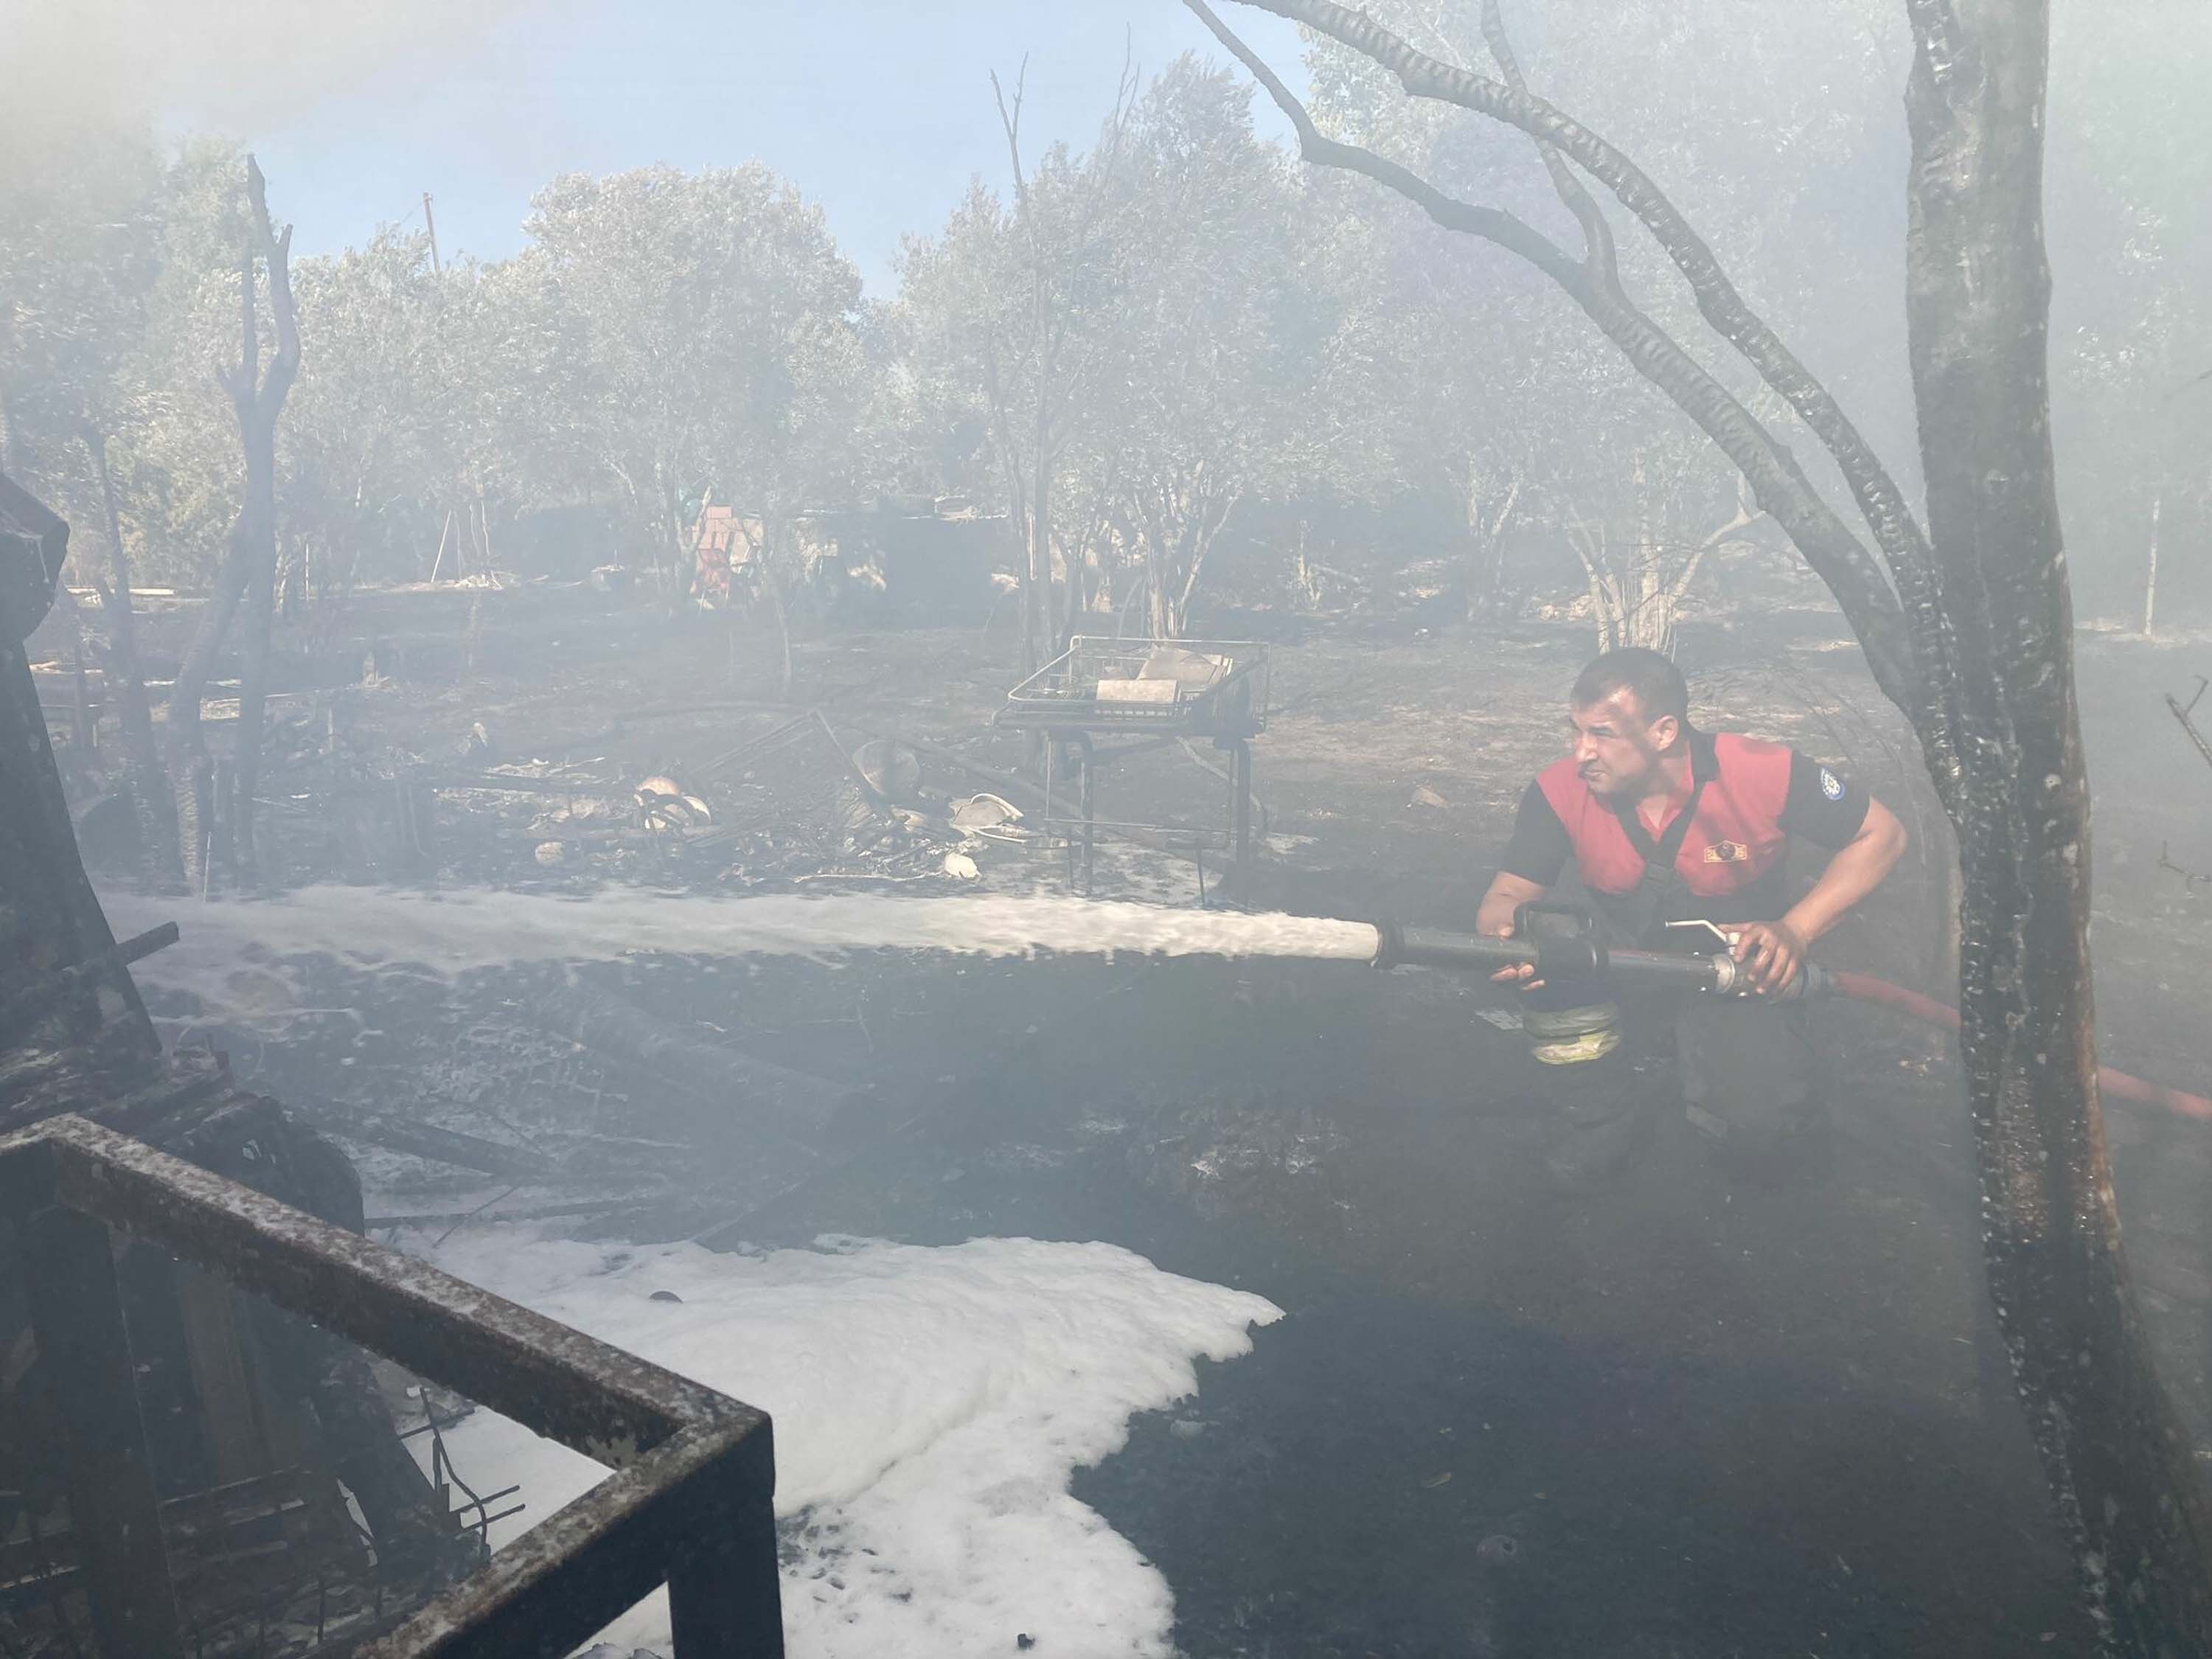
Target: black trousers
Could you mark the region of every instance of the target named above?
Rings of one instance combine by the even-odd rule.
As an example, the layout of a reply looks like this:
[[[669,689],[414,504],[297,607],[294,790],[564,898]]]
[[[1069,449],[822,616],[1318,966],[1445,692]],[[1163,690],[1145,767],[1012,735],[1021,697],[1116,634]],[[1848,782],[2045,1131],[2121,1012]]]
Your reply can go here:
[[[1632,1161],[1662,1114],[1677,1111],[1729,1161],[1762,1164],[1786,1154],[1816,1118],[1814,1054],[1802,1004],[1707,997],[1632,1002],[1623,1010],[1624,1042],[1609,1055],[1571,1065],[1538,1066],[1540,1087],[1554,1117],[1547,1162],[1554,1178],[1570,1188],[1602,1183]]]

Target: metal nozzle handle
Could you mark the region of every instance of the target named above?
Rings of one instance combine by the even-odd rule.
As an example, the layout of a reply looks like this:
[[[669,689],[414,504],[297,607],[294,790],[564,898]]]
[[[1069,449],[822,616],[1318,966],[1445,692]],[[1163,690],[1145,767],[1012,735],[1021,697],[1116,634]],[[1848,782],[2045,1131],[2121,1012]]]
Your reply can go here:
[[[1632,950],[1608,951],[1593,940],[1566,940],[1548,952],[1542,944],[1520,939],[1502,939],[1445,930],[1410,927],[1383,919],[1374,923],[1379,939],[1373,965],[1384,969],[1410,964],[1488,974],[1510,967],[1532,963],[1544,979],[1616,976],[1628,983],[1680,985],[1728,996],[1744,993],[1745,982],[1742,966],[1728,955],[1691,956]],[[1827,970],[1809,963],[1802,967],[1799,977],[1777,1000],[1825,996],[1832,988]]]

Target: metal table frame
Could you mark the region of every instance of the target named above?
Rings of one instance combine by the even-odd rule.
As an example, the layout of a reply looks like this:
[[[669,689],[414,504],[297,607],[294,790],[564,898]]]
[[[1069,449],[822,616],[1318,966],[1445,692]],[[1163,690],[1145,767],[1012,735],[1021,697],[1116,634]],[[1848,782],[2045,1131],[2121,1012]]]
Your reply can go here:
[[[143,1238],[612,1468],[610,1477],[530,1530],[388,1635],[357,1650],[357,1659],[561,1659],[662,1583],[667,1584],[678,1659],[780,1659],[782,1650],[770,1421],[764,1413],[363,1238],[79,1117],[63,1115],[0,1141],[0,1206],[22,1245],[35,1338],[53,1371],[66,1429],[72,1530],[78,1536],[98,1644],[106,1659],[185,1659],[110,1243],[111,1226]]]
[[[1099,737],[1124,735],[1118,727],[1109,733],[1081,729],[1048,731],[1043,821],[1049,827],[1054,822],[1054,779],[1072,774],[1076,781],[1079,817],[1068,842],[1069,879],[1072,887],[1079,850],[1084,893],[1092,891],[1097,830],[1096,776],[1098,768],[1188,739],[1189,733],[1144,737],[1117,745],[1101,745]],[[1232,755],[1232,795],[1227,845],[1234,852],[1236,868],[1248,867],[1250,859],[1252,755],[1249,737],[1216,737],[1212,746]],[[1155,835],[1173,833],[1161,825],[1123,825],[1109,827]]]
[[[994,723],[1006,727],[1036,732],[1046,740],[1044,818],[1052,823],[1054,782],[1073,773],[1080,812],[1069,843],[1069,881],[1073,886],[1079,847],[1085,892],[1092,890],[1097,836],[1096,773],[1099,768],[1182,741],[1204,739],[1232,758],[1229,842],[1238,870],[1248,868],[1251,859],[1252,739],[1266,729],[1271,668],[1269,648],[1261,642],[1193,640],[1106,640],[1078,635],[1066,653],[1016,687]],[[1035,694],[1032,689],[1049,684],[1056,675],[1066,679],[1085,649],[1129,653],[1164,648],[1230,655],[1242,665],[1183,709],[1159,713],[1141,706],[1123,708],[1077,696],[1062,700]],[[1166,826],[1124,826],[1159,834]]]

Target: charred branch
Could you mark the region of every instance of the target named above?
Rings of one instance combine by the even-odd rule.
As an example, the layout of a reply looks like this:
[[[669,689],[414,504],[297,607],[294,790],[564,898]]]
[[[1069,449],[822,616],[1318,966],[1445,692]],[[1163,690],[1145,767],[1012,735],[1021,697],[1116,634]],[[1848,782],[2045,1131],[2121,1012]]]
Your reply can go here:
[[[1601,208],[1577,176],[1557,145],[1540,138],[1533,140],[1558,195],[1576,218],[1585,240],[1585,263],[1607,280],[1618,283],[1617,252],[1611,230]],[[1528,97],[1525,82],[1506,32],[1497,0],[1484,0],[1480,23],[1485,40],[1507,84],[1516,95]]]
[[[1564,155],[1601,183],[1646,227],[1689,284],[1701,313],[1820,437],[1840,468],[1908,605],[1927,575],[1931,557],[1925,537],[1887,471],[1832,397],[1742,298],[1711,249],[1656,185],[1632,160],[1586,126],[1520,85],[1509,47],[1499,60],[1510,84],[1488,79],[1421,52],[1365,15],[1328,0],[1244,0],[1263,9],[1306,26],[1363,54],[1395,74],[1409,95],[1449,102],[1521,129],[1547,149]],[[1485,29],[1494,53],[1505,37],[1493,0],[1486,8]],[[1593,207],[1575,209],[1587,233]],[[1560,192],[1572,208],[1575,185]]]
[[[1886,696],[1922,724],[1923,692],[1904,610],[1865,547],[1816,491],[1787,450],[1753,415],[1675,340],[1630,301],[1623,290],[1512,214],[1454,198],[1397,162],[1322,135],[1300,101],[1203,0],[1185,2],[1264,87],[1295,128],[1303,155],[1311,162],[1362,173],[1407,198],[1443,228],[1492,242],[1538,267],[1573,300],[1640,372],[1690,417],[1749,479],[1759,507],[1784,529],[1835,596],[1863,646],[1872,672]]]
[[[212,825],[203,819],[214,803],[207,751],[200,725],[200,701],[240,604],[249,602],[237,744],[237,845],[242,866],[252,866],[252,809],[265,704],[270,629],[273,622],[276,549],[274,477],[276,424],[300,366],[300,342],[289,268],[289,227],[276,233],[268,215],[264,176],[250,156],[246,174],[252,227],[240,260],[241,343],[239,365],[217,373],[237,414],[245,461],[246,491],[216,586],[179,669],[168,706],[170,782],[175,793],[182,853],[187,875],[204,887]],[[258,264],[266,264],[276,349],[264,374],[256,305]]]
[[[2195,748],[2209,766],[2212,766],[2212,747],[2191,718],[2193,710],[2205,691],[2208,682],[2200,676],[2196,691],[2187,705],[2184,705],[2170,693],[2165,696],[2166,705],[2188,736]]]

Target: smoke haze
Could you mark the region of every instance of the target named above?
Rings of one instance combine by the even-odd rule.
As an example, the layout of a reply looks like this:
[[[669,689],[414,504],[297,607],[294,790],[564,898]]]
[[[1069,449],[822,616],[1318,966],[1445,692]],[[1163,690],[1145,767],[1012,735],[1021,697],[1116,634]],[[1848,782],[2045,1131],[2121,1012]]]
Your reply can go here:
[[[333,95],[355,94],[479,51],[499,24],[520,9],[514,0],[381,0],[358,6],[320,6],[273,0],[86,0],[62,6],[32,0],[0,3],[0,59],[11,94],[0,112],[0,146],[17,157],[33,154],[40,143],[101,123],[157,121],[185,129],[249,132],[300,118]]]

